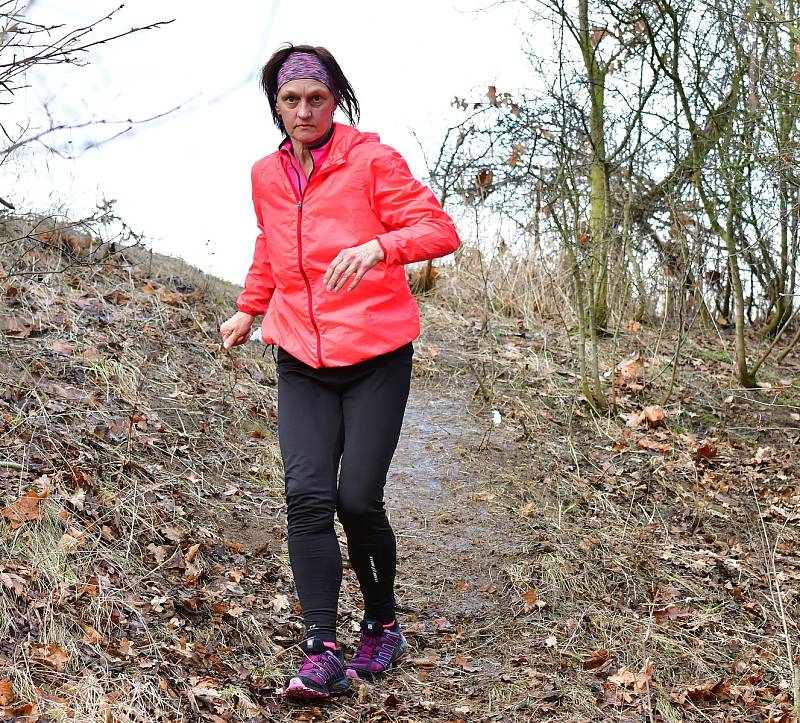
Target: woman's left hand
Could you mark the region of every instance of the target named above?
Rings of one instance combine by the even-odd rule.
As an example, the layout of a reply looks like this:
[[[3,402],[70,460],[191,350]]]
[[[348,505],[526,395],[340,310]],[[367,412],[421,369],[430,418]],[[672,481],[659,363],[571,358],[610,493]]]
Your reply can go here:
[[[373,239],[367,243],[340,251],[328,267],[324,277],[324,283],[329,291],[338,292],[345,284],[350,276],[354,277],[347,290],[352,291],[358,284],[366,272],[385,259],[383,250],[377,240]]]

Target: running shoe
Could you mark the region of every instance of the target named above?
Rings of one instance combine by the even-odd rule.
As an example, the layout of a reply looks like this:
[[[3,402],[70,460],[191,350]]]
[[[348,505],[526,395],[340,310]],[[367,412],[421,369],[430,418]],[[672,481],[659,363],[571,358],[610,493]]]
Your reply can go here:
[[[407,653],[409,645],[397,626],[387,629],[380,622],[373,620],[364,620],[361,625],[362,631],[361,640],[353,657],[347,665],[347,675],[352,678],[364,677],[368,678],[381,675],[392,669],[393,665]]]
[[[299,671],[287,681],[285,692],[286,697],[297,700],[322,699],[348,692],[351,687],[350,681],[346,675],[341,652],[326,647],[321,639],[311,636],[300,645],[304,658]]]

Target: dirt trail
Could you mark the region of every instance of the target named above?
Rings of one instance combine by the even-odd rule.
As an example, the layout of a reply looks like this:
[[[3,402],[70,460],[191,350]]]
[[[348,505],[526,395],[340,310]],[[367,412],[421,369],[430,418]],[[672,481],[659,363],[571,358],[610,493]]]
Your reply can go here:
[[[451,397],[436,397],[429,391],[413,393],[407,409],[402,436],[391,469],[387,492],[388,504],[400,543],[400,601],[407,612],[427,612],[471,628],[477,623],[485,623],[485,616],[497,613],[500,602],[496,593],[502,586],[501,572],[505,556],[519,553],[521,545],[505,516],[494,515],[486,501],[493,493],[487,484],[485,458],[492,450],[483,447],[486,431],[479,428],[477,420],[470,418],[463,402]]]
[[[267,696],[269,720],[403,722],[436,721],[526,721],[553,703],[555,694],[544,676],[529,666],[534,646],[543,646],[545,634],[536,636],[527,623],[518,572],[534,544],[528,523],[513,512],[518,504],[506,488],[503,472],[517,464],[518,447],[502,426],[494,426],[487,411],[481,419],[471,413],[468,393],[455,386],[442,393],[442,382],[414,380],[399,443],[387,480],[387,507],[398,541],[398,614],[411,651],[399,669],[374,684],[362,684],[356,695],[319,706],[301,706]],[[254,503],[227,512],[224,524],[228,535],[252,551],[267,543],[271,549],[286,551],[283,512],[273,507],[260,516],[256,511],[259,494],[254,494]],[[361,599],[354,573],[346,569],[340,601],[340,636],[347,656],[356,642]],[[296,613],[293,633],[282,629],[273,639],[281,645],[292,646],[300,629]],[[282,675],[295,663],[292,648],[287,657],[275,662]],[[267,630],[273,627],[269,599],[264,599],[262,621]],[[288,568],[283,569],[290,601],[296,599]],[[345,558],[344,536],[338,530]]]
[[[520,636],[515,618],[522,610],[521,601],[512,593],[506,568],[518,561],[528,548],[526,528],[517,525],[500,503],[503,491],[493,484],[493,468],[512,461],[514,444],[488,420],[477,420],[468,413],[465,397],[442,396],[434,389],[419,388],[411,391],[402,434],[387,482],[387,505],[398,540],[398,599],[400,615],[412,649],[408,661],[393,674],[359,696],[373,707],[382,703],[388,717],[357,717],[353,720],[517,721],[532,718],[528,692],[514,681],[530,674],[525,655],[530,653],[531,640]]]

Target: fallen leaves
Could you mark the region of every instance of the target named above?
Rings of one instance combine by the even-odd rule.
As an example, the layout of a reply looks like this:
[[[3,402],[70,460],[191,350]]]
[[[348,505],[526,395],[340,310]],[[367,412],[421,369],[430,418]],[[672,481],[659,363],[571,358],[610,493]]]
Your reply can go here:
[[[452,663],[467,673],[477,672],[481,670],[481,666],[477,665],[473,662],[472,658],[466,657],[460,654],[456,654],[453,659]]]
[[[412,667],[429,668],[435,668],[438,664],[438,660],[432,656],[409,658],[404,663]]]
[[[7,679],[2,679],[0,682],[0,706],[7,706],[16,700],[17,696],[13,688],[11,681]]]
[[[10,590],[16,595],[20,597],[24,595],[25,589],[29,583],[29,580],[13,572],[7,570],[2,566],[0,566],[0,583],[4,587]]]
[[[773,448],[767,447],[758,447],[754,456],[750,461],[751,464],[756,465],[761,465],[768,461],[772,456],[774,452]]]
[[[55,247],[70,251],[76,256],[83,256],[87,254],[95,243],[98,243],[91,235],[75,226],[67,224],[57,226],[51,229],[39,229],[34,232],[36,238]]]
[[[632,391],[638,391],[643,388],[640,382],[640,377],[642,377],[644,372],[644,360],[640,353],[636,353],[619,363],[614,370],[614,384],[618,387],[625,387]]]
[[[661,425],[663,425],[665,417],[665,411],[660,405],[650,405],[644,407],[642,411],[642,417],[649,427],[655,427]]]
[[[57,672],[64,672],[70,655],[59,645],[54,643],[45,644],[29,643],[32,654],[31,658],[33,662],[41,664]]]
[[[221,693],[218,688],[218,684],[214,679],[207,677],[200,678],[193,676],[190,680],[189,692],[195,700],[195,706],[197,698],[206,704],[221,698]]]
[[[653,617],[660,623],[666,623],[675,620],[680,620],[690,618],[692,613],[673,604],[669,604],[664,606],[658,607],[653,610]]]
[[[689,687],[681,691],[672,693],[671,699],[679,704],[684,705],[690,701],[711,701],[718,700],[730,696],[730,686],[727,682],[720,680],[715,681],[711,680],[696,686]]]
[[[714,459],[716,456],[718,451],[717,440],[713,438],[709,439],[704,439],[695,450],[694,455],[695,461],[708,460]]]
[[[366,720],[482,720],[496,691],[498,719],[571,718],[574,704],[591,689],[598,697],[598,720],[646,720],[648,689],[667,705],[688,706],[675,717],[711,717],[725,705],[729,720],[779,720],[786,693],[774,652],[777,633],[757,538],[735,537],[745,521],[764,522],[774,541],[774,563],[783,592],[797,590],[796,516],[800,507],[796,464],[785,447],[749,420],[733,419],[746,408],[740,394],[731,408],[716,404],[706,387],[679,389],[661,406],[666,359],[636,322],[627,326],[632,354],[604,374],[607,384],[616,385],[615,412],[628,414],[622,423],[611,414],[602,422],[577,414],[563,459],[567,431],[558,410],[577,381],[553,339],[539,355],[528,334],[498,347],[497,399],[479,413],[499,443],[527,424],[517,447],[526,453],[504,467],[510,485],[497,485],[491,455],[506,453],[488,444],[474,457],[478,463],[460,500],[483,517],[446,529],[451,538],[487,517],[500,521],[478,555],[442,554],[431,529],[407,546],[406,579],[413,582],[422,559],[439,566],[440,584],[405,587],[407,602],[443,600],[414,609],[418,618],[403,623],[413,648],[401,686],[387,695],[370,685],[346,715]],[[76,276],[42,339],[25,341],[35,327],[18,326],[16,346],[33,349],[31,369],[41,376],[42,411],[9,389],[2,415],[13,446],[7,460],[26,463],[22,474],[6,469],[3,526],[16,525],[7,539],[36,542],[46,530],[60,562],[75,570],[74,583],[49,584],[31,563],[0,559],[0,594],[23,638],[36,642],[25,662],[40,682],[73,678],[73,671],[102,670],[115,675],[114,686],[124,695],[131,670],[194,720],[227,721],[245,714],[232,696],[256,677],[253,661],[286,650],[264,687],[265,719],[274,719],[274,693],[301,630],[281,533],[274,533],[281,510],[275,496],[255,494],[249,476],[263,478],[274,462],[264,451],[275,431],[269,360],[259,360],[259,384],[250,384],[255,365],[225,356],[224,384],[209,376],[216,363],[205,345],[214,319],[163,276],[148,282],[134,272],[120,276],[119,290],[88,289],[86,277]],[[506,402],[505,372],[552,354],[544,384],[517,385]],[[0,719],[40,714],[21,692],[0,683]],[[439,340],[417,350],[429,369],[458,363],[452,347]],[[43,620],[50,610],[69,619],[73,638],[51,649]],[[232,411],[257,427],[263,440],[237,439]],[[114,376],[128,366],[143,380],[136,396]],[[310,706],[291,712],[293,720],[324,720],[331,711]],[[46,500],[31,478],[52,468],[54,485]],[[740,641],[770,649],[759,672],[755,652]],[[652,591],[654,579],[674,581],[674,592]],[[266,529],[247,534],[257,509]],[[210,500],[229,511],[212,523]],[[654,662],[636,663],[644,642]],[[503,711],[504,697],[529,707]],[[514,504],[512,487],[521,480],[525,491]],[[753,514],[752,480],[763,517]],[[343,644],[352,646],[358,631],[349,627]],[[510,604],[513,616],[493,623]],[[528,387],[535,396],[516,407]],[[516,466],[534,450],[531,466]],[[664,651],[687,650],[688,660]],[[41,499],[19,495],[31,487]],[[352,586],[344,599],[352,614]],[[445,507],[451,521],[463,519]]]
[[[148,282],[142,286],[141,290],[146,294],[154,296],[164,303],[173,306],[179,306],[187,301],[186,295],[168,289],[162,286],[157,287]]]
[[[620,667],[617,672],[609,676],[601,686],[593,689],[596,698],[601,707],[610,706],[629,705],[635,702],[641,694],[646,693],[650,688],[653,682],[654,668],[652,660],[648,657],[639,671],[633,670],[626,666]],[[601,670],[606,661],[605,658],[595,670]]]
[[[5,706],[0,705],[0,713],[3,721],[10,721],[14,723],[37,723],[40,719],[40,713],[38,705],[30,703],[16,703]]]
[[[35,330],[36,326],[34,322],[28,317],[24,317],[16,314],[5,313],[0,316],[0,333],[9,336],[19,338],[26,338]]]
[[[582,665],[584,670],[594,670],[599,668],[606,664],[609,659],[609,651],[605,648],[601,648],[591,653],[589,658],[584,660]]]
[[[148,295],[157,297],[160,302],[176,307],[182,307],[202,300],[207,296],[202,289],[195,289],[192,290],[188,288],[174,289],[148,281],[141,287],[141,291]],[[199,320],[195,320],[195,326],[198,331],[207,334],[211,327],[205,321]],[[123,299],[124,302],[129,299]]]
[[[58,550],[65,553],[73,553],[77,552],[83,542],[86,533],[76,528],[72,527],[63,534],[57,545]]]
[[[664,409],[658,405],[647,405],[640,412],[627,415],[623,415],[626,420],[626,427],[633,428],[639,427],[642,423],[646,423],[648,428],[663,426],[666,415]]]
[[[635,320],[629,320],[625,326],[626,331],[630,333],[637,333],[641,330],[642,326],[640,322]]]
[[[695,706],[703,703],[712,704],[718,707],[726,704],[744,704],[747,708],[761,711],[765,719],[777,723],[794,723],[795,719],[791,716],[791,698],[787,691],[781,691],[779,687],[766,683],[760,675],[750,675],[744,677],[741,682],[735,685],[723,678],[712,679],[674,691],[669,695],[672,701],[682,706]],[[768,706],[765,701],[773,701]]]
[[[45,489],[43,491],[29,490],[20,497],[13,503],[0,511],[0,515],[8,521],[12,529],[16,529],[22,526],[26,522],[42,519],[41,502],[49,495],[49,490]]]
[[[637,672],[631,670],[625,666],[621,667],[618,672],[607,679],[609,683],[622,687],[631,689],[636,693],[641,693],[651,685],[653,677],[653,662],[649,657],[645,662],[641,670]]]
[[[91,645],[95,645],[101,642],[103,639],[102,635],[94,627],[87,623],[82,623],[81,626],[83,630],[83,641]]]
[[[437,618],[432,621],[435,627],[437,632],[441,634],[453,632],[455,628],[451,622],[447,618],[441,617],[442,618]]]
[[[662,453],[668,453],[673,450],[673,446],[668,443],[655,441],[646,437],[642,437],[637,440],[637,445],[639,448]]]

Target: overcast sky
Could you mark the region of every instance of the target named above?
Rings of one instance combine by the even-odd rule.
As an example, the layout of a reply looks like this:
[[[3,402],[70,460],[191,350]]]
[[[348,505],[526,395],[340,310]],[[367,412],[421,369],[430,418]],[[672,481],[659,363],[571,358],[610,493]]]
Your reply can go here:
[[[83,68],[48,67],[31,78],[32,90],[13,107],[19,118],[31,115],[46,101],[58,119],[143,119],[181,106],[161,119],[137,126],[133,131],[69,161],[45,152],[14,165],[20,179],[0,194],[21,206],[64,207],[76,214],[84,213],[104,197],[117,199],[117,210],[127,223],[147,236],[155,250],[183,257],[196,266],[240,284],[251,259],[256,229],[250,196],[250,168],[255,160],[273,151],[280,139],[255,77],[262,63],[285,41],[325,46],[334,53],[357,93],[362,107],[361,129],[378,132],[383,140],[401,151],[418,177],[426,175],[424,158],[414,134],[428,153],[435,153],[447,127],[461,116],[449,104],[455,96],[475,98],[493,84],[503,91],[525,86],[530,74],[520,27],[527,27],[528,16],[520,3],[503,3],[479,13],[492,0],[406,0],[402,3],[355,1],[277,1],[221,3],[192,0],[130,0],[102,32],[117,31],[163,19],[176,19],[170,25],[95,48]],[[42,22],[86,23],[104,15],[119,4],[102,0],[39,0],[33,4],[33,17]],[[109,137],[126,124],[95,129],[94,137]],[[86,142],[86,134],[77,131],[70,136],[75,148]]]

